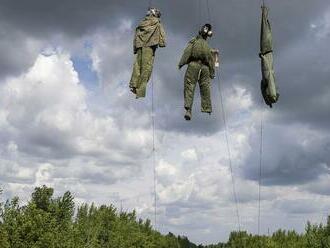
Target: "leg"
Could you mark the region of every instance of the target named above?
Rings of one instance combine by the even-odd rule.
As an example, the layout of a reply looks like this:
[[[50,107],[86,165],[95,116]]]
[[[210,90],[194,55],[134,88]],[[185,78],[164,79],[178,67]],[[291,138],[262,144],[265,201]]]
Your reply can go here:
[[[191,110],[192,108],[194,98],[194,94],[200,68],[200,67],[201,66],[194,62],[191,62],[188,66],[185,76],[184,81],[184,106],[186,110]]]
[[[203,66],[201,72],[199,80],[200,91],[201,97],[201,110],[202,112],[211,113],[212,111],[211,94],[210,89],[211,81],[209,69],[207,66]]]
[[[147,84],[150,79],[152,73],[154,60],[154,55],[155,49],[151,47],[144,47],[143,49],[142,47],[141,73],[139,82],[137,86],[137,98],[141,97],[145,97]]]
[[[133,71],[129,85],[129,87],[134,94],[136,94],[136,89],[140,78],[141,70],[141,66],[142,52],[142,48],[139,48],[135,56],[135,61],[133,67]]]

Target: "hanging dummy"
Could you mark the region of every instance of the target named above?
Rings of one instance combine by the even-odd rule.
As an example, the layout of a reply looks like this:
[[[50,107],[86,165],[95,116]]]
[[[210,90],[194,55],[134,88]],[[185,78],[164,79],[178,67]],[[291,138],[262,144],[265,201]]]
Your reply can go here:
[[[129,85],[131,91],[135,94],[137,98],[145,97],[147,84],[150,78],[152,73],[155,53],[157,48],[166,46],[166,41],[165,32],[160,20],[161,14],[159,10],[155,8],[149,8],[146,16],[140,23],[136,29],[133,45],[135,59],[132,76]]]
[[[279,95],[276,85],[275,79],[275,75],[273,65],[273,55],[272,34],[271,27],[270,23],[268,19],[268,14],[269,10],[264,4],[262,7],[262,19],[261,28],[260,47],[260,51],[259,55],[261,59],[261,68],[262,74],[261,89],[262,95],[264,99],[266,104],[272,108],[272,104],[276,103],[278,101]]]
[[[184,65],[188,65],[184,80],[184,107],[186,111],[185,116],[184,116],[186,120],[191,120],[192,112],[191,113],[193,102],[195,89],[197,82],[199,83],[201,98],[201,111],[207,113],[211,114],[212,110],[211,98],[210,89],[211,79],[214,79],[215,75],[215,59],[217,52],[216,50],[212,50],[208,44],[207,39],[212,36],[212,26],[209,24],[205,24],[200,30],[198,35],[190,41],[185,49],[181,59],[178,66],[180,70]]]

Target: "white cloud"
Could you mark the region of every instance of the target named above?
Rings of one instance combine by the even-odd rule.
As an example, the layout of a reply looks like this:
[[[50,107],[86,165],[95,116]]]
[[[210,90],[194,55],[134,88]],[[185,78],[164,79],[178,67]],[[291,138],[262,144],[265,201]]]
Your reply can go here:
[[[151,132],[137,125],[127,128],[121,127],[113,117],[105,114],[101,115],[90,110],[87,101],[87,91],[79,82],[79,78],[68,53],[58,52],[47,55],[39,55],[34,64],[27,72],[18,77],[13,77],[9,79],[0,87],[1,105],[0,115],[2,120],[0,134],[4,145],[1,153],[9,158],[6,162],[13,173],[4,181],[9,183],[14,178],[24,185],[24,181],[29,180],[35,185],[44,184],[57,185],[62,181],[67,181],[66,186],[81,180],[87,180],[96,183],[112,183],[135,175],[143,165],[142,161],[149,157],[151,144]],[[6,165],[2,163],[1,167],[6,171]],[[60,176],[56,180],[55,175]]]
[[[184,159],[188,161],[195,161],[199,158],[196,156],[198,156],[195,149],[188,149],[184,151],[181,154]]]

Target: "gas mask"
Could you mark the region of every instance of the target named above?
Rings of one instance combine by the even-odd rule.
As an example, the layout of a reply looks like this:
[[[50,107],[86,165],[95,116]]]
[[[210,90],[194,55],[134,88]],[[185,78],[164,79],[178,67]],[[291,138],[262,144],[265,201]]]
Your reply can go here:
[[[159,18],[161,17],[161,13],[160,10],[159,10],[156,8],[149,8],[147,12],[148,17],[149,16],[153,16]]]
[[[201,32],[201,33],[203,36],[212,37],[213,33],[212,30],[212,26],[210,24],[206,24],[202,27]]]

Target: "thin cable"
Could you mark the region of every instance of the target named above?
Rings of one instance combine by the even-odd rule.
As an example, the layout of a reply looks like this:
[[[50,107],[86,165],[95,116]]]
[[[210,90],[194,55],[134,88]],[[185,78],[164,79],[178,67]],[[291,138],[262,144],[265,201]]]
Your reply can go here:
[[[241,224],[239,210],[239,202],[237,194],[236,185],[233,171],[232,160],[231,152],[229,142],[228,131],[228,127],[227,123],[225,110],[223,98],[222,94],[220,78],[219,69],[216,69],[216,73],[218,82],[218,87],[219,91],[221,108],[222,112],[222,116],[225,129],[225,137],[227,149],[228,159],[230,170],[232,186],[233,195],[235,203],[236,208],[236,212],[237,222],[239,233],[241,230]],[[211,13],[208,0],[207,1],[208,19],[210,23],[211,21]]]
[[[154,217],[155,229],[157,229],[157,183],[156,164],[156,157],[155,151],[156,153],[155,144],[155,125],[154,106],[154,85],[153,74],[152,76],[151,84],[152,92],[152,102],[151,106],[152,114],[152,136],[153,136],[152,140],[152,144],[153,162],[153,168],[154,194]]]
[[[238,226],[239,233],[241,230],[240,218],[239,209],[239,201],[237,195],[235,180],[233,171],[232,160],[231,152],[229,142],[228,132],[228,128],[227,123],[225,110],[223,98],[222,93],[220,80],[218,68],[216,71],[218,82],[218,87],[219,91],[220,99],[222,114],[223,121],[225,129],[225,138],[227,147],[228,159],[230,170],[232,185],[232,189],[235,203],[236,209],[236,214]]]
[[[156,169],[155,144],[155,127],[154,108],[154,85],[153,74],[151,77],[152,99],[151,108],[152,114],[151,112],[152,122],[152,148],[153,172],[153,179],[154,183],[153,187],[154,193],[154,221],[155,229],[157,229],[157,180]],[[153,3],[153,1],[151,0],[149,0],[149,8],[151,8]]]
[[[263,130],[264,126],[263,115],[263,110],[262,110],[260,118],[260,140],[259,159],[259,169],[258,188],[258,234],[260,237],[261,225],[261,200],[262,174],[263,155]],[[265,7],[265,0],[262,0],[262,8]],[[263,100],[261,97],[261,105],[263,108]]]
[[[258,190],[258,235],[260,235],[260,230],[261,224],[260,226],[261,220],[261,192],[262,174],[262,170],[263,152],[263,111],[261,112],[260,125],[260,141],[259,160],[259,171]]]
[[[209,4],[209,0],[206,1],[207,6],[208,16],[208,22],[211,22],[211,17]]]
[[[201,0],[199,0],[199,8],[198,6],[199,12],[199,26],[203,25],[202,24],[202,7]]]

